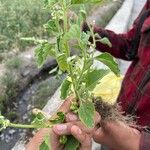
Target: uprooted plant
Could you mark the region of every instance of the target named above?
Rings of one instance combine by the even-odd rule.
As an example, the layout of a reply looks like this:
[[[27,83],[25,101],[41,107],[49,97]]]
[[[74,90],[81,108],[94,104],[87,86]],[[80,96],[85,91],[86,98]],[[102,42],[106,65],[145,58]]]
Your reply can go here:
[[[82,31],[82,25],[86,18],[86,12],[84,9],[83,4],[88,3],[95,3],[103,1],[101,0],[45,0],[45,8],[50,10],[51,14],[51,18],[44,26],[47,31],[51,34],[50,38],[42,40],[38,40],[34,38],[26,38],[26,40],[32,40],[40,45],[36,50],[36,56],[38,64],[41,68],[45,61],[48,56],[55,58],[58,64],[58,68],[53,70],[57,70],[59,67],[59,73],[67,72],[67,78],[63,82],[61,86],[61,99],[65,100],[69,95],[74,94],[76,99],[73,101],[70,109],[75,113],[77,113],[80,119],[86,126],[90,128],[94,126],[94,121],[93,119],[95,110],[94,97],[92,92],[95,87],[103,77],[109,73],[110,71],[114,72],[119,77],[119,69],[117,64],[113,58],[109,53],[105,53],[95,56],[96,47],[96,43],[99,42],[106,44],[111,47],[111,44],[107,38],[101,38],[98,34],[94,33],[93,26],[88,24],[89,29],[86,33]],[[38,112],[36,117],[30,125],[14,124],[9,121],[2,116],[0,116],[0,123],[3,129],[7,127],[32,128],[51,128],[55,124],[64,122],[65,114],[62,112],[57,112],[57,116],[59,116],[54,119],[49,119],[48,121],[42,113]],[[60,142],[65,145],[65,149],[77,149],[79,143],[72,137],[68,138],[64,136],[60,138]],[[81,6],[76,19],[67,16],[70,11],[71,11],[72,7],[76,7],[76,5]],[[95,60],[101,62],[106,65],[110,69],[97,69],[94,65]],[[40,148],[42,150],[46,145],[49,150],[48,139],[50,137],[46,137]],[[75,49],[76,53],[72,56],[72,49]],[[92,39],[91,42],[89,41],[90,37]],[[73,142],[75,144],[70,144]]]

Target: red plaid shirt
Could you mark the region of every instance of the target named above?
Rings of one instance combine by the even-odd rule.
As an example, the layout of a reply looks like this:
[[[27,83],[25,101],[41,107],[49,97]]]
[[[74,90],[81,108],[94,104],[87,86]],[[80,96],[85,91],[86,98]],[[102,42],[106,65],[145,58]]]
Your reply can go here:
[[[133,59],[131,64],[126,74],[123,82],[120,94],[118,98],[118,100],[122,105],[123,111],[125,111],[127,115],[128,114],[136,115],[138,117],[137,122],[139,125],[144,126],[149,126],[150,124],[150,15],[145,21],[142,26],[141,33],[141,37],[138,49],[137,58]],[[135,32],[140,18],[142,13],[148,9],[150,9],[150,0],[148,0],[142,11],[138,17],[135,21],[131,30],[124,34],[117,34],[111,31],[107,30],[105,30],[99,27],[95,27],[95,32],[99,33],[102,37],[108,37],[111,42],[113,46],[110,49],[108,46],[104,45],[99,42],[97,44],[97,49],[103,52],[107,51],[117,58],[121,58],[122,59],[127,60],[126,53],[131,50],[131,44],[135,35]],[[150,133],[146,132],[142,132],[141,144],[140,145],[140,150],[150,150]]]

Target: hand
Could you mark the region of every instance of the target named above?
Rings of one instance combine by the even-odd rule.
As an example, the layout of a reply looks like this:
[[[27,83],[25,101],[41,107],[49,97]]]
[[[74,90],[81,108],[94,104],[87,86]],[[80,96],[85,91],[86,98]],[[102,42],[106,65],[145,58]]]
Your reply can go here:
[[[56,150],[59,149],[59,150],[63,149],[63,144],[62,146],[59,142],[59,139],[60,135],[66,135],[71,134],[81,143],[82,143],[80,148],[83,150],[86,149],[86,150],[90,150],[91,148],[92,143],[91,141],[91,137],[90,133],[92,133],[92,129],[87,129],[79,120],[77,116],[67,112],[70,112],[70,106],[73,99],[73,97],[71,97],[67,99],[60,108],[59,111],[61,111],[65,113],[68,113],[66,116],[66,122],[69,122],[65,124],[60,125],[54,126],[53,130],[49,129],[42,129],[38,131],[26,146],[26,150],[38,150],[40,145],[41,145],[43,141],[45,136],[49,133],[50,134],[52,138],[51,142],[52,148],[52,150]],[[97,118],[98,119],[94,119],[98,122],[101,120]],[[63,125],[64,125],[66,126],[64,127]],[[62,130],[59,129],[61,128]],[[54,117],[55,119],[55,116]]]
[[[26,148],[28,150],[37,150],[42,142],[46,134],[52,132],[53,135],[52,144],[54,147],[54,149],[57,145],[59,148],[58,137],[61,135],[71,134],[76,138],[78,139],[80,143],[82,143],[81,147],[80,147],[82,150],[86,148],[86,150],[91,149],[91,136],[98,143],[106,145],[112,149],[115,150],[139,150],[139,146],[140,140],[141,135],[139,131],[128,126],[121,122],[103,122],[100,118],[100,116],[96,114],[95,117],[95,128],[93,129],[87,129],[79,120],[75,115],[69,113],[71,104],[72,98],[69,98],[68,100],[64,102],[64,103],[59,110],[68,113],[67,115],[66,118],[66,122],[67,128],[60,128],[63,130],[59,131],[59,126],[54,126],[53,130],[47,129],[43,129],[38,132],[31,140],[27,145]],[[97,123],[101,123],[101,127],[96,127]],[[80,130],[79,129],[81,130],[80,135],[76,132]]]
[[[75,115],[71,114],[72,115],[67,114],[66,121],[67,119],[68,123],[54,126],[53,131],[58,138],[58,135],[66,135],[71,134],[78,139],[81,144],[82,142],[80,149],[91,149],[91,137],[98,143],[106,145],[110,148],[114,150],[139,150],[140,141],[141,135],[139,131],[135,129],[128,126],[122,122],[105,122],[101,121],[99,116],[97,114],[95,118],[96,122],[95,121],[95,125],[99,123],[101,123],[101,127],[92,129],[87,129],[79,120],[78,122],[77,115],[75,118]],[[82,134],[83,135],[79,135],[77,131],[80,129]],[[74,130],[74,126],[77,129],[77,130]],[[55,145],[57,142],[54,144]]]
[[[80,148],[80,150],[91,150],[92,142],[91,136],[83,130],[82,130],[80,125],[79,124],[75,125],[70,123],[66,124],[68,123],[64,124],[62,124],[54,126],[52,132],[51,140],[52,138],[51,146],[52,150],[62,150],[64,149],[64,145],[60,144],[59,139],[61,135],[72,135],[81,143]]]
[[[29,143],[27,143],[26,148],[26,150],[38,150],[40,145],[41,145],[45,137],[48,133],[51,133],[51,129],[47,129],[47,128],[45,129],[41,129],[35,134],[33,138],[30,139]],[[65,113],[68,113],[70,110],[71,103],[73,99],[72,95],[71,97],[70,97],[66,100],[64,102],[61,107],[60,107],[58,111],[61,111]],[[52,117],[55,118],[55,115]]]
[[[128,126],[122,122],[103,122],[102,125],[102,127],[96,130],[93,135],[94,140],[99,143],[106,145],[114,150],[139,150],[140,142],[141,135],[139,131],[135,129]]]
[[[59,137],[63,135],[73,135],[80,143],[80,150],[91,150],[92,144],[92,134],[95,129],[96,131],[96,128],[90,129],[85,127],[81,121],[79,121],[78,117],[72,113],[68,113],[66,116],[66,122],[68,123],[65,123],[57,125],[56,124],[53,128],[51,139],[52,139],[51,147],[52,145],[52,150],[58,150],[56,149],[62,150],[64,149],[63,145],[61,145],[59,141]],[[95,125],[100,122],[100,117],[97,112],[95,115]]]

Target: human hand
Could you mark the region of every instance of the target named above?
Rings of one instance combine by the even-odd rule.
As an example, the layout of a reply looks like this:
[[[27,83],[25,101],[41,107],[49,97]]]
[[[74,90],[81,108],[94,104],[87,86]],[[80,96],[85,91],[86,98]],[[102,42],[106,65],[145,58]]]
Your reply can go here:
[[[96,126],[99,122],[101,125],[101,127],[96,127],[93,129],[88,129],[77,119],[77,115],[75,118],[75,115],[71,114],[70,117],[66,117],[68,122],[67,124],[63,124],[55,126],[54,125],[53,131],[57,137],[61,135],[65,135],[72,134],[82,144],[80,148],[81,149],[91,149],[91,138],[92,138],[98,143],[106,145],[110,148],[114,150],[139,150],[140,141],[141,135],[139,131],[135,129],[128,126],[122,122],[110,122],[112,121],[107,122],[103,122],[98,115],[94,119],[98,121],[94,123]],[[78,134],[77,130],[82,130],[81,135]],[[74,130],[74,126],[76,130]],[[66,115],[69,116],[69,114]],[[60,127],[61,130],[59,130]]]
[[[86,128],[79,120],[77,116],[73,114],[67,113],[70,112],[70,108],[71,102],[73,98],[71,97],[67,100],[66,100],[59,110],[69,114],[66,115],[66,121],[67,129],[65,126],[61,128],[62,130],[57,129],[58,126],[53,126],[53,130],[49,129],[43,129],[38,132],[31,140],[27,145],[26,148],[27,150],[38,149],[41,143],[42,143],[45,136],[48,133],[52,134],[53,139],[52,140],[52,144],[55,150],[55,147],[57,147],[61,146],[62,149],[64,147],[58,143],[58,139],[60,135],[66,135],[71,134],[82,144],[80,148],[80,149],[85,150],[83,149],[90,150],[91,148],[91,137],[98,143],[106,145],[112,149],[115,150],[139,150],[139,146],[140,140],[141,135],[139,131],[128,126],[121,122],[103,122],[100,117],[99,115],[95,115],[95,128],[91,129]],[[96,125],[101,124],[101,127],[100,127]],[[59,126],[64,125],[63,123]]]
[[[52,130],[51,137],[51,142],[52,150],[58,150],[56,149],[62,150],[64,149],[64,145],[60,144],[59,139],[60,136],[65,135],[71,135],[73,136],[79,141],[80,145],[79,149],[82,150],[91,150],[92,144],[92,134],[96,127],[92,129],[86,128],[84,124],[80,121],[79,120],[77,116],[72,113],[68,113],[66,116],[66,122],[68,123],[58,124],[60,125],[55,125]],[[100,121],[100,117],[97,112],[94,117],[96,121],[95,120],[95,125],[99,123]]]
[[[38,150],[40,145],[41,145],[45,137],[49,132],[49,134],[51,133],[51,129],[47,128],[43,129],[41,129],[33,136],[34,137],[30,139],[29,143],[27,143],[26,148],[26,150]],[[65,112],[63,113],[68,113],[70,110],[71,102],[72,102],[74,98],[75,97],[71,96],[69,98],[65,100],[61,107],[60,107],[58,111]],[[57,115],[55,115],[50,119],[57,117]]]
[[[101,122],[101,128],[97,129],[94,133],[93,135],[93,139],[98,143],[100,143],[104,145],[106,145],[110,148],[114,150],[139,150],[140,144],[141,133],[137,130],[129,126],[122,122],[114,122],[108,121],[110,122]]]

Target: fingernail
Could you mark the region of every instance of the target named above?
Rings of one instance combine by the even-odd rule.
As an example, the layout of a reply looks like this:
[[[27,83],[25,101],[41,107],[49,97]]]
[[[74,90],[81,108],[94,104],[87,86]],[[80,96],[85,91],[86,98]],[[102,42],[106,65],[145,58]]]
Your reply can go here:
[[[56,125],[55,127],[57,131],[61,132],[67,129],[67,126],[65,125]]]
[[[68,114],[68,117],[70,121],[74,121],[78,119],[76,115],[74,115]]]
[[[73,126],[73,128],[78,134],[82,134],[82,132],[80,128],[76,126]]]
[[[79,134],[82,134],[81,128],[80,130],[79,128],[77,129]]]

